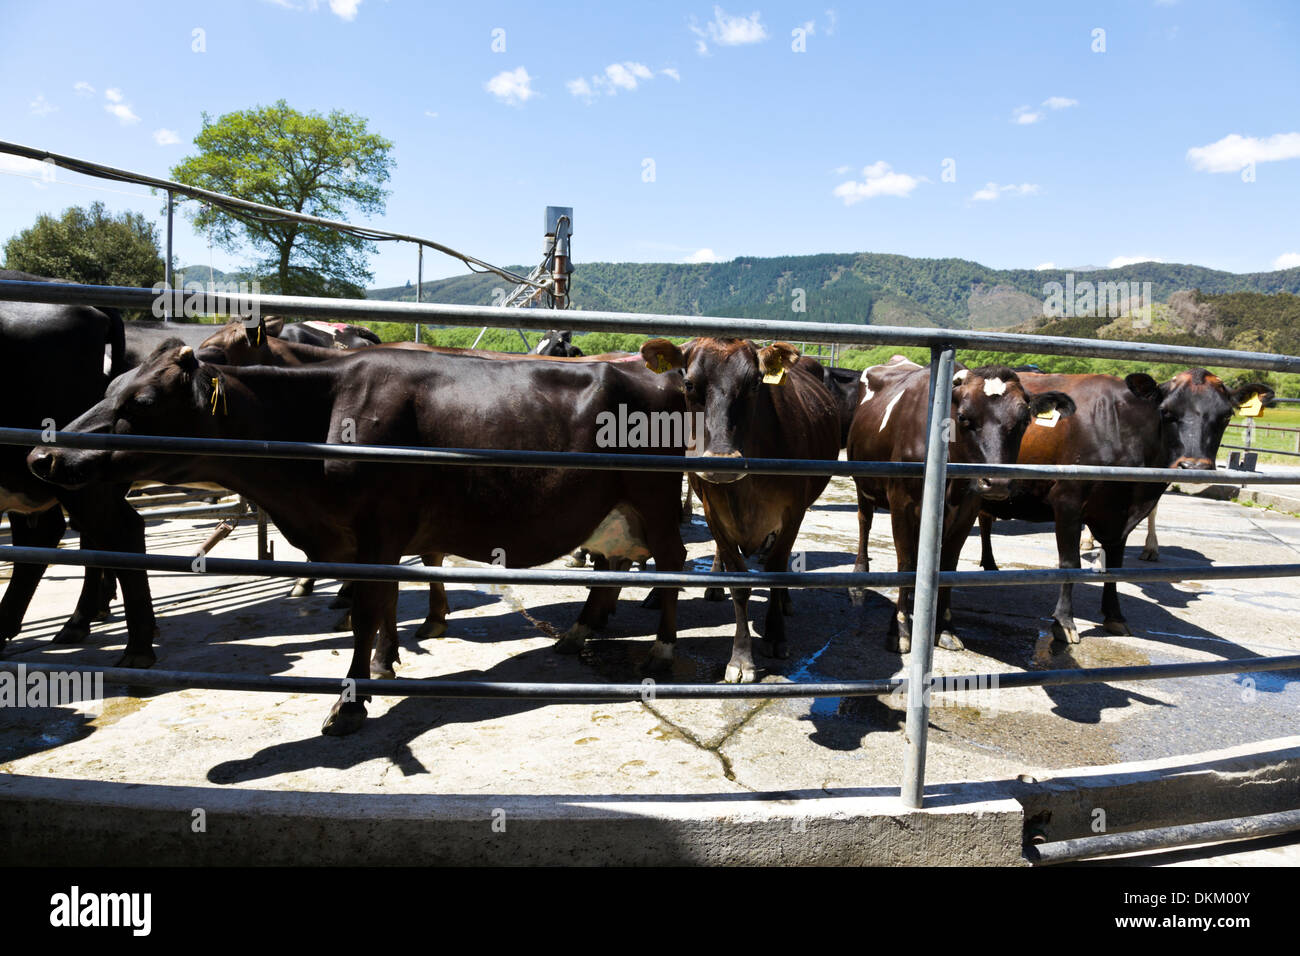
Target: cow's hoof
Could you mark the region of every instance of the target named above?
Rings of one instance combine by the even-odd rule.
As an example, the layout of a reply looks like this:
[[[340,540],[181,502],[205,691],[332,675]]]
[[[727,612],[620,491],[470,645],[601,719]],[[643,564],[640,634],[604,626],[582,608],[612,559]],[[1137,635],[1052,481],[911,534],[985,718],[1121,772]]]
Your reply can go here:
[[[951,630],[942,630],[936,638],[936,645],[941,648],[954,651],[961,651],[966,649],[964,644]]]
[[[725,600],[725,594],[724,589],[717,587],[710,587],[705,589],[703,597],[707,601],[719,602]]]
[[[447,624],[445,620],[440,620],[429,618],[424,621],[418,629],[415,636],[419,640],[439,638],[445,634],[447,630]]]
[[[1145,547],[1139,556],[1140,560],[1151,562],[1157,562],[1159,559],[1159,554],[1158,549],[1145,549]]]
[[[1070,644],[1079,644],[1081,639],[1077,630],[1073,625],[1066,627],[1059,622],[1054,620],[1051,628],[1053,640],[1057,642],[1062,642]]]
[[[886,649],[892,652],[903,654],[910,653],[911,647],[911,635],[889,634],[886,640]]]
[[[995,562],[991,561],[987,563],[981,562],[981,569],[985,571],[995,571],[999,570],[999,569]]]
[[[328,607],[332,609],[351,608],[352,602],[350,593],[345,593],[340,591],[331,602]]]
[[[643,665],[643,672],[649,675],[659,675],[671,672],[674,659],[675,648],[674,644],[657,640],[652,646],[650,652]]]
[[[339,618],[334,627],[334,631],[350,632],[352,629],[352,619],[350,610]]]
[[[88,639],[90,632],[89,625],[83,622],[69,619],[60,629],[52,641],[58,644],[79,644],[84,642]]]
[[[847,589],[848,596],[852,606],[857,607],[861,607],[865,604],[866,598],[866,589],[862,588],[851,587]]]
[[[565,559],[565,566],[569,568],[580,568],[585,567],[587,563],[585,554],[578,552],[573,552]]]
[[[315,579],[304,579],[297,580],[288,597],[297,598],[313,594]]]
[[[6,642],[19,634],[21,630],[21,622],[15,623],[9,622],[0,625],[0,646],[3,646]]]
[[[103,622],[109,620],[112,616],[111,608],[107,607],[104,607],[97,610],[92,620],[95,622]]]
[[[728,664],[723,679],[725,683],[751,683],[756,681],[757,677],[756,670],[752,660],[746,660],[733,658]]]
[[[121,668],[146,669],[153,666],[156,661],[156,656],[152,651],[142,652],[126,651],[114,666]]]
[[[1131,636],[1132,632],[1124,619],[1113,619],[1109,618],[1104,620],[1103,627],[1108,633],[1118,636]]]
[[[346,702],[340,701],[335,704],[322,726],[321,730],[322,734],[333,736],[343,736],[351,734],[359,730],[366,720],[366,712],[365,705],[360,702]]]
[[[579,653],[585,645],[587,639],[593,631],[584,624],[575,624],[555,643],[554,648],[557,653],[571,655]]]
[[[370,665],[370,674],[372,678],[379,679],[396,679],[395,671],[392,665],[386,665],[380,662],[372,661]]]

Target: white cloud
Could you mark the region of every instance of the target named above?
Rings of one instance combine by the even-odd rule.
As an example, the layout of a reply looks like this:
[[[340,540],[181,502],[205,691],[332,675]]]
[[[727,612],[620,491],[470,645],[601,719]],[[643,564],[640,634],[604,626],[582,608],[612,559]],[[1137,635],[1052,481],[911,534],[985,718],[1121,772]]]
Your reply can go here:
[[[1137,256],[1117,256],[1111,259],[1107,264],[1107,268],[1118,268],[1129,265],[1146,262],[1151,262],[1160,263],[1165,261],[1160,258],[1147,255],[1139,255]]]
[[[852,167],[848,165],[841,165],[832,170],[833,175],[845,175],[851,171]]]
[[[350,21],[355,19],[362,0],[329,0],[330,11],[345,21]]]
[[[673,68],[665,68],[660,71],[661,74],[669,77],[675,81],[680,82],[680,75],[677,69]]]
[[[120,88],[107,88],[105,92],[105,98],[109,101],[105,105],[105,110],[114,116],[124,125],[132,125],[140,121],[140,117],[135,114],[130,104],[126,103]]]
[[[439,114],[435,111],[425,110],[424,115],[429,118],[437,118]]]
[[[83,96],[92,95],[96,92],[94,87],[86,81],[79,81],[73,85],[74,92]]]
[[[119,89],[115,88],[110,88],[105,90],[105,96],[110,102],[119,103],[123,100],[123,95]]]
[[[45,189],[48,182],[55,181],[55,167],[51,164],[45,163],[27,158],[4,154],[0,154],[0,173],[16,174],[31,179],[33,187],[39,189]]]
[[[683,259],[685,263],[695,264],[706,263],[715,263],[725,261],[710,248],[702,248]]]
[[[704,54],[708,52],[708,40],[720,46],[731,46],[751,44],[765,40],[768,35],[766,29],[760,21],[761,14],[756,11],[747,16],[733,16],[728,14],[719,6],[714,6],[714,19],[701,28],[692,17],[689,28],[698,38],[696,45],[697,52]]]
[[[833,36],[836,32],[838,21],[838,15],[835,9],[832,8],[825,11],[828,20],[828,24],[826,31],[826,36]]]
[[[45,98],[43,94],[38,94],[35,99],[29,103],[30,112],[36,116],[44,116],[49,114],[58,110],[58,107],[48,102]]]
[[[1036,184],[1023,183],[1018,185],[1014,184],[1001,185],[990,181],[982,188],[978,190],[969,198],[973,201],[993,201],[999,199],[1002,195],[1023,196],[1032,195],[1038,193],[1040,187]]]
[[[843,200],[845,205],[849,206],[861,201],[881,196],[907,197],[924,179],[893,171],[890,165],[883,160],[863,168],[863,181],[850,180],[842,183],[833,190],[833,195]]]
[[[1291,252],[1282,254],[1275,259],[1272,265],[1274,270],[1290,269],[1300,267],[1300,252]]]
[[[816,32],[815,26],[815,22],[811,20],[802,23],[801,27],[807,36],[814,36]]]
[[[1051,261],[1041,263],[1034,267],[1034,270],[1038,271],[1047,270],[1054,270],[1059,267]]]
[[[1044,101],[1042,105],[1054,110],[1058,110],[1079,105],[1078,101],[1074,99],[1064,97],[1054,96]]]
[[[531,87],[532,80],[524,67],[520,66],[512,71],[503,71],[490,79],[485,85],[486,90],[508,105],[521,105],[538,94]]]
[[[157,145],[162,146],[171,145],[179,143],[180,139],[176,132],[165,128],[161,128],[154,131],[153,138]]]
[[[1013,112],[1013,122],[1020,125],[1027,125],[1035,123],[1042,119],[1042,113],[1032,111],[1029,106],[1025,105],[1016,108]]]
[[[642,63],[630,61],[609,64],[602,73],[592,76],[590,80],[580,77],[566,83],[566,88],[573,96],[581,98],[590,103],[602,92],[607,95],[617,95],[618,91],[634,91],[644,81],[651,81],[654,77],[654,72]],[[675,69],[667,69],[659,72],[676,80],[681,79]]]
[[[1190,148],[1187,153],[1187,159],[1196,170],[1218,173],[1238,171],[1249,164],[1300,158],[1300,132],[1278,134],[1264,139],[1231,134],[1206,146]]]

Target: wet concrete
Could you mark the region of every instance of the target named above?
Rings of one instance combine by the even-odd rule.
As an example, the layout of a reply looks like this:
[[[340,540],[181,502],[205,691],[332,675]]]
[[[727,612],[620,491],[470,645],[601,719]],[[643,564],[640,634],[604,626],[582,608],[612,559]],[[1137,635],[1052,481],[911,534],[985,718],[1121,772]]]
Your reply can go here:
[[[362,732],[340,740],[317,732],[330,703],[324,697],[208,691],[150,691],[110,686],[99,714],[66,708],[0,709],[0,771],[18,776],[201,788],[452,796],[491,803],[505,796],[703,798],[812,796],[896,799],[903,762],[903,701],[896,699],[748,702],[662,701],[610,704],[375,699]],[[927,779],[933,793],[956,781],[1006,781],[1068,768],[1169,757],[1269,740],[1294,732],[1300,673],[1271,674],[1012,690],[934,701]],[[1083,644],[1052,644],[1047,629],[1056,587],[963,588],[954,594],[954,622],[968,650],[934,652],[937,674],[958,674],[1193,661],[1300,652],[1300,595],[1287,579],[1120,586],[1133,637],[1115,637],[1100,629],[1100,587],[1076,587],[1075,606]],[[576,618],[585,593],[580,587],[449,588],[452,612],[446,637],[414,643],[426,607],[423,588],[404,584],[399,603],[402,656],[398,676],[553,681],[639,680],[658,614],[638,606],[645,590],[626,590],[608,632],[575,658],[553,653],[552,640]],[[166,669],[341,677],[346,669],[351,637],[331,629],[339,613],[326,609],[338,584],[323,581],[309,598],[288,599],[289,581],[175,574],[152,575],[162,634],[158,666]],[[756,655],[766,681],[881,678],[900,672],[906,663],[883,646],[894,593],[871,593],[860,609],[841,591],[796,591],[793,616],[787,619],[792,658],[783,662]],[[1224,502],[1172,495],[1159,508],[1161,566],[1295,562],[1300,554],[1300,520]],[[49,641],[74,603],[81,576],[72,568],[50,568],[24,629],[5,651],[9,660],[113,664],[126,638],[119,608],[81,647],[57,647]],[[732,603],[703,601],[696,593],[681,601],[676,681],[718,681],[726,667],[734,625]],[[858,532],[851,482],[838,478],[806,519],[798,544],[809,570],[851,570]],[[1054,566],[1056,549],[1050,526],[999,521],[994,544],[1002,568]],[[214,526],[209,520],[150,525],[150,550],[190,555]],[[871,539],[872,571],[895,569],[888,518],[879,515]],[[218,548],[219,556],[255,556],[255,528],[248,522]],[[699,515],[686,531],[690,557],[707,569],[712,548]],[[761,635],[767,595],[760,590],[750,599],[750,624]],[[973,533],[959,567],[977,570],[978,537]],[[277,535],[276,557],[301,557]],[[1136,565],[1142,534],[1137,533],[1125,557]]]

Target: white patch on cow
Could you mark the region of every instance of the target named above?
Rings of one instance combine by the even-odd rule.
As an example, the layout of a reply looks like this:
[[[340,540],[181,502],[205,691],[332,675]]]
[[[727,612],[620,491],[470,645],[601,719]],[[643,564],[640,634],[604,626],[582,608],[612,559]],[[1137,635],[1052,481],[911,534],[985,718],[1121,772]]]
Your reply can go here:
[[[656,640],[651,649],[651,660],[660,661],[673,661],[674,653],[675,644],[663,641]]]
[[[893,409],[904,393],[901,388],[892,400],[888,404],[878,431],[883,432],[889,420]]]
[[[953,380],[954,384],[962,384],[969,375],[969,369],[960,369],[954,375]]]
[[[864,386],[864,393],[863,397],[860,401],[861,404],[874,397],[875,394],[872,390],[868,382],[868,378],[870,369],[865,369],[859,379]]]
[[[1004,394],[1006,390],[1006,384],[1001,378],[993,377],[984,380],[983,390],[986,395],[993,396]]]
[[[651,557],[646,541],[643,521],[638,512],[624,502],[620,502],[581,546],[590,552],[603,555],[611,559],[621,558],[633,561],[644,561]]]

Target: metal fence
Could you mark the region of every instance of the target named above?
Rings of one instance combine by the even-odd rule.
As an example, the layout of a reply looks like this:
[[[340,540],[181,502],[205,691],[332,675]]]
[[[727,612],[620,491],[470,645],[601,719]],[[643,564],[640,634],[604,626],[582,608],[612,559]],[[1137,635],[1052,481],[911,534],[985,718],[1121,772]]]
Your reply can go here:
[[[580,331],[636,332],[645,335],[709,335],[825,341],[843,345],[925,346],[931,350],[931,392],[925,462],[836,462],[783,459],[718,459],[710,462],[710,471],[754,474],[923,477],[919,562],[915,572],[582,572],[570,570],[482,568],[424,568],[384,565],[207,559],[205,573],[397,581],[658,587],[915,587],[913,644],[907,678],[751,685],[655,684],[655,698],[712,699],[881,695],[907,689],[906,754],[901,796],[907,807],[922,807],[930,695],[937,692],[1195,676],[1300,668],[1300,655],[1185,664],[932,677],[932,641],[939,588],[1022,584],[1136,582],[1300,576],[1300,564],[1107,570],[1061,569],[941,572],[938,566],[944,491],[948,478],[1015,477],[1197,484],[1300,484],[1300,470],[1257,472],[1102,467],[950,464],[942,425],[951,415],[951,390],[932,383],[951,381],[958,348],[1200,364],[1300,373],[1300,357],[1005,333],[598,312],[569,312],[565,323]],[[685,472],[692,466],[681,457],[353,445],[57,433],[51,443],[69,447],[128,448],[167,454],[304,459],[341,459],[449,466],[554,467]],[[204,296],[204,311],[232,315],[277,311],[322,318],[479,326],[501,320],[531,328],[548,328],[555,316],[501,308],[216,293]],[[557,700],[631,700],[646,697],[645,684],[542,684],[425,680],[359,680],[357,692],[394,696],[449,697],[526,697]],[[143,686],[216,688],[279,692],[339,693],[339,680],[107,669],[106,678]],[[0,299],[150,309],[158,294],[146,289],[0,281]],[[0,560],[198,573],[188,557],[1,547]],[[41,432],[0,427],[0,444],[41,445]]]

